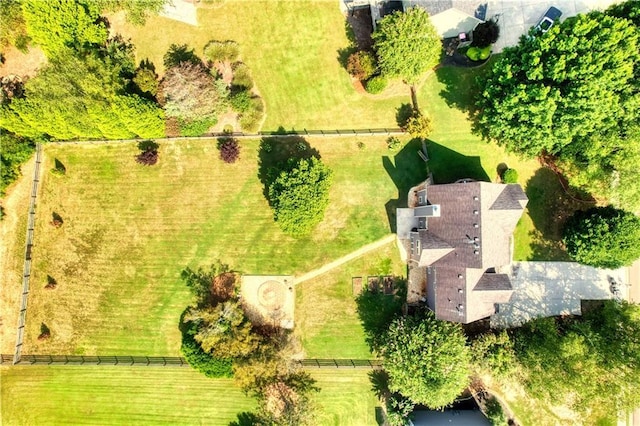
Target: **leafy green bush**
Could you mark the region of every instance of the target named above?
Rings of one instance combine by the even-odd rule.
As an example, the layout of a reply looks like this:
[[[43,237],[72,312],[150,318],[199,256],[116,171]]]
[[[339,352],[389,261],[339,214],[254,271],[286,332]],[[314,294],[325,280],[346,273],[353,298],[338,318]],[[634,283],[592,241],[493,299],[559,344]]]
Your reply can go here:
[[[502,179],[503,183],[507,184],[516,183],[518,182],[518,174],[516,170],[514,169],[508,168],[510,169],[505,170],[502,175]]]
[[[475,47],[470,47],[466,52],[467,57],[473,61],[479,61],[486,60],[490,56],[491,52],[491,45],[483,48]]]
[[[322,221],[328,202],[329,189],[332,181],[332,171],[318,159],[313,157],[308,159],[291,159],[276,178],[268,187],[268,199],[274,210],[274,219],[284,232],[292,236],[301,236],[308,235],[318,223]]]
[[[383,75],[379,75],[371,78],[367,81],[365,85],[365,89],[368,93],[375,94],[381,93],[385,89],[387,85],[387,80]]]
[[[252,98],[251,93],[247,90],[239,90],[241,91],[232,92],[229,100],[232,107],[235,112],[242,113],[247,112],[252,106]]]
[[[377,62],[375,56],[370,51],[358,51],[351,54],[348,59],[347,66],[347,71],[354,77],[363,81],[368,79],[375,74],[377,67]]]
[[[389,150],[394,150],[398,149],[401,144],[401,142],[399,138],[392,136],[387,139],[387,146]]]
[[[134,76],[133,81],[140,90],[141,92],[145,92],[149,93],[154,96],[157,94],[159,86],[156,73],[152,70],[148,68],[141,68],[136,71],[136,75]]]
[[[387,421],[390,426],[405,426],[410,418],[416,405],[409,399],[398,393],[392,393],[386,401]]]
[[[496,21],[492,19],[488,20],[488,21],[478,24],[473,31],[473,46],[481,48],[484,48],[494,43],[498,40],[500,33],[500,28]]]
[[[253,88],[254,84],[253,80],[251,76],[249,68],[243,63],[239,62],[239,63],[234,64],[232,68],[233,72],[232,83],[231,81],[232,88],[237,87],[243,88],[249,90]]]
[[[233,377],[232,363],[232,359],[226,359],[216,358],[211,355],[203,351],[199,344],[195,341],[193,335],[197,327],[191,322],[190,328],[183,333],[181,352],[191,367],[202,373],[206,376],[212,378]]]
[[[210,127],[211,127],[217,123],[217,119],[203,119],[205,120],[187,121],[179,121],[180,125],[180,136],[201,136],[207,133]]]
[[[486,401],[485,408],[485,413],[490,423],[494,426],[507,426],[508,422],[504,413],[502,407],[500,403],[496,398],[492,397]]]
[[[16,180],[20,175],[20,166],[31,156],[35,149],[35,144],[31,140],[17,136],[3,130],[0,134],[0,195],[3,195],[5,190],[9,184]]]
[[[204,47],[204,57],[211,62],[235,62],[239,56],[239,45],[233,41],[218,41],[212,40]]]
[[[246,112],[242,113],[239,119],[239,123],[242,129],[247,132],[256,132],[261,124],[264,117],[264,103],[260,97],[252,97],[250,107]]]
[[[414,112],[408,120],[404,130],[408,133],[414,138],[427,139],[433,129],[431,120],[429,116],[415,109]]]
[[[571,259],[583,264],[603,268],[609,268],[613,269],[629,265],[640,256],[640,218],[632,213],[608,206],[606,207],[595,207],[585,211],[578,211],[567,220],[563,232],[563,242]]]

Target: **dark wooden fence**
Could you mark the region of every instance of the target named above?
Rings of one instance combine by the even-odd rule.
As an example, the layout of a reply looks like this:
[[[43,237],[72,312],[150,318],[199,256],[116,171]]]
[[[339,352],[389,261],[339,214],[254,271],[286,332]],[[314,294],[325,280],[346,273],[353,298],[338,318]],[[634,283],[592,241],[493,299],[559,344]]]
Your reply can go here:
[[[25,254],[23,275],[22,282],[22,288],[21,303],[18,322],[15,351],[11,361],[16,363],[20,360],[23,343],[26,319],[27,306],[31,271],[31,262],[35,223],[38,188],[40,179],[40,172],[42,160],[42,145],[37,143],[36,150],[34,173],[30,198],[28,215],[27,232],[25,247]]]
[[[149,138],[159,142],[177,140],[198,140],[225,137],[232,137],[240,139],[253,139],[267,137],[285,137],[308,136],[331,137],[366,136],[382,136],[399,135],[405,133],[399,128],[376,128],[372,129],[346,129],[324,130],[309,130],[305,129],[299,130],[291,130],[263,131],[255,133],[245,133],[241,132],[225,133],[211,133],[195,137],[185,137],[181,136],[160,138]],[[88,144],[117,143],[138,142],[149,139],[138,138],[136,139],[94,140],[78,140],[56,141],[48,142],[55,144]]]
[[[25,365],[59,365],[82,366],[94,366],[98,365],[111,366],[150,366],[173,367],[188,367],[189,365],[185,359],[181,357],[139,356],[94,356],[72,355],[22,355],[17,363],[14,363],[14,359],[13,355],[3,353],[0,357],[2,364]],[[381,360],[330,359],[329,359],[302,359],[294,362],[306,369],[347,369],[361,368],[372,369],[381,368]]]

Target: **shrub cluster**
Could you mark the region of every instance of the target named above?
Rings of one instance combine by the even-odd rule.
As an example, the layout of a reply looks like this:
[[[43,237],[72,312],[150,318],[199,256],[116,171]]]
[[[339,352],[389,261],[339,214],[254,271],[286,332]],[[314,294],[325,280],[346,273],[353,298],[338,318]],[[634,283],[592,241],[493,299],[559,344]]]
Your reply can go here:
[[[220,41],[212,40],[204,47],[204,55],[206,59],[212,62],[234,62],[238,60],[240,52],[239,51],[239,47],[237,43],[233,41]]]
[[[377,72],[377,62],[373,53],[368,51],[358,51],[353,53],[348,57],[347,66],[347,71],[354,77],[362,81],[367,80]]]
[[[506,184],[513,184],[518,182],[518,174],[516,170],[514,169],[509,168],[503,172],[502,177],[502,182]]]
[[[388,83],[387,79],[383,75],[378,75],[369,79],[365,84],[365,89],[368,93],[375,94],[381,93],[386,87]]]
[[[220,153],[220,158],[226,163],[233,163],[238,160],[240,152],[240,148],[237,139],[233,138],[224,138],[219,141],[218,146]]]
[[[432,131],[432,123],[430,117],[418,110],[414,110],[412,115],[408,119],[405,127],[403,130],[410,134],[412,137],[422,139],[427,139]]]

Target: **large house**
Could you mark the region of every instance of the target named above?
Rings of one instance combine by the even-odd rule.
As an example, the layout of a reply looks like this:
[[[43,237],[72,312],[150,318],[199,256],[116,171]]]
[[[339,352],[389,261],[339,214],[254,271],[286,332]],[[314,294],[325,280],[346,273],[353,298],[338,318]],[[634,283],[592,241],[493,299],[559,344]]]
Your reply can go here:
[[[409,264],[408,303],[426,303],[438,319],[463,323],[469,323],[495,314],[496,304],[509,302],[513,290],[508,274],[500,272],[511,263],[512,234],[529,199],[518,184],[502,184],[464,180],[453,184],[433,185],[427,181],[411,189],[408,195],[408,208],[397,208],[397,234],[402,257]]]

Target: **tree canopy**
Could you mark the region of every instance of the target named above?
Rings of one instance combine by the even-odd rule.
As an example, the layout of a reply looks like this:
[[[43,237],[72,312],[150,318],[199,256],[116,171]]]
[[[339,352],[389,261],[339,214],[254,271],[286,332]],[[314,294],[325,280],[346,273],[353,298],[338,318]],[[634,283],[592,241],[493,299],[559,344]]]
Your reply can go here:
[[[225,105],[228,91],[222,80],[215,80],[204,66],[186,61],[168,69],[161,85],[165,101],[165,109],[168,116],[175,117],[182,120],[191,121],[215,118]]]
[[[92,2],[96,3],[101,10],[113,12],[124,10],[126,14],[126,19],[130,22],[136,25],[141,25],[145,24],[147,18],[161,11],[168,0],[92,0]]]
[[[386,16],[379,22],[376,30],[373,34],[374,47],[378,56],[378,64],[382,74],[391,77],[400,77],[409,83],[414,83],[420,75],[437,65],[440,59],[442,48],[441,40],[426,11],[418,7],[414,7],[403,12],[396,12]]]
[[[46,136],[61,140],[76,138],[103,138],[110,139],[129,138],[136,136],[147,138],[158,137],[164,134],[163,112],[155,103],[134,94],[120,94],[128,81],[121,76],[122,67],[119,63],[101,58],[99,54],[91,52],[81,58],[69,53],[51,59],[49,64],[25,84],[25,97],[15,98],[0,110],[0,127],[19,135],[36,138]]]
[[[55,57],[62,51],[68,48],[77,49],[104,44],[108,36],[108,32],[104,22],[100,21],[100,10],[96,2],[85,0],[49,0],[45,1],[37,0],[24,0],[22,4],[24,17],[28,33],[34,43],[38,44],[49,58]]]
[[[640,400],[636,390],[640,387],[640,307],[624,302],[606,301],[602,308],[593,310],[580,317],[557,320],[553,318],[543,318],[534,320],[513,331],[517,359],[524,369],[524,382],[529,392],[537,397],[555,404],[566,404],[584,416],[600,416],[606,413],[615,415],[636,407]]]
[[[609,206],[607,207],[597,207],[584,211],[578,211],[568,219],[563,232],[563,241],[567,248],[567,252],[574,260],[587,265],[605,268],[617,268],[628,265],[640,257],[640,218],[631,213]]]
[[[552,27],[547,33],[539,34],[533,31],[527,36],[523,36],[516,47],[506,48],[482,83],[483,89],[477,101],[478,113],[478,128],[487,139],[494,140],[509,150],[528,156],[535,156],[544,153],[556,156],[558,164],[566,173],[571,184],[609,197],[619,205],[634,210],[640,206],[640,183],[629,175],[629,165],[640,162],[640,153],[637,122],[640,117],[640,87],[636,72],[640,68],[639,39],[640,31],[628,20],[596,12],[585,15],[578,15]]]
[[[318,159],[313,157],[306,159],[290,159],[284,168],[268,187],[268,198],[274,210],[274,218],[283,231],[294,236],[308,235],[316,225],[322,221],[328,202],[329,189],[332,181],[332,171]]]
[[[382,346],[381,353],[384,359],[384,367],[389,375],[389,389],[410,399],[417,404],[422,404],[434,409],[441,408],[453,402],[469,383],[470,369],[470,353],[462,330],[459,324],[436,320],[432,312],[428,311],[420,315],[397,318],[392,322]]]

